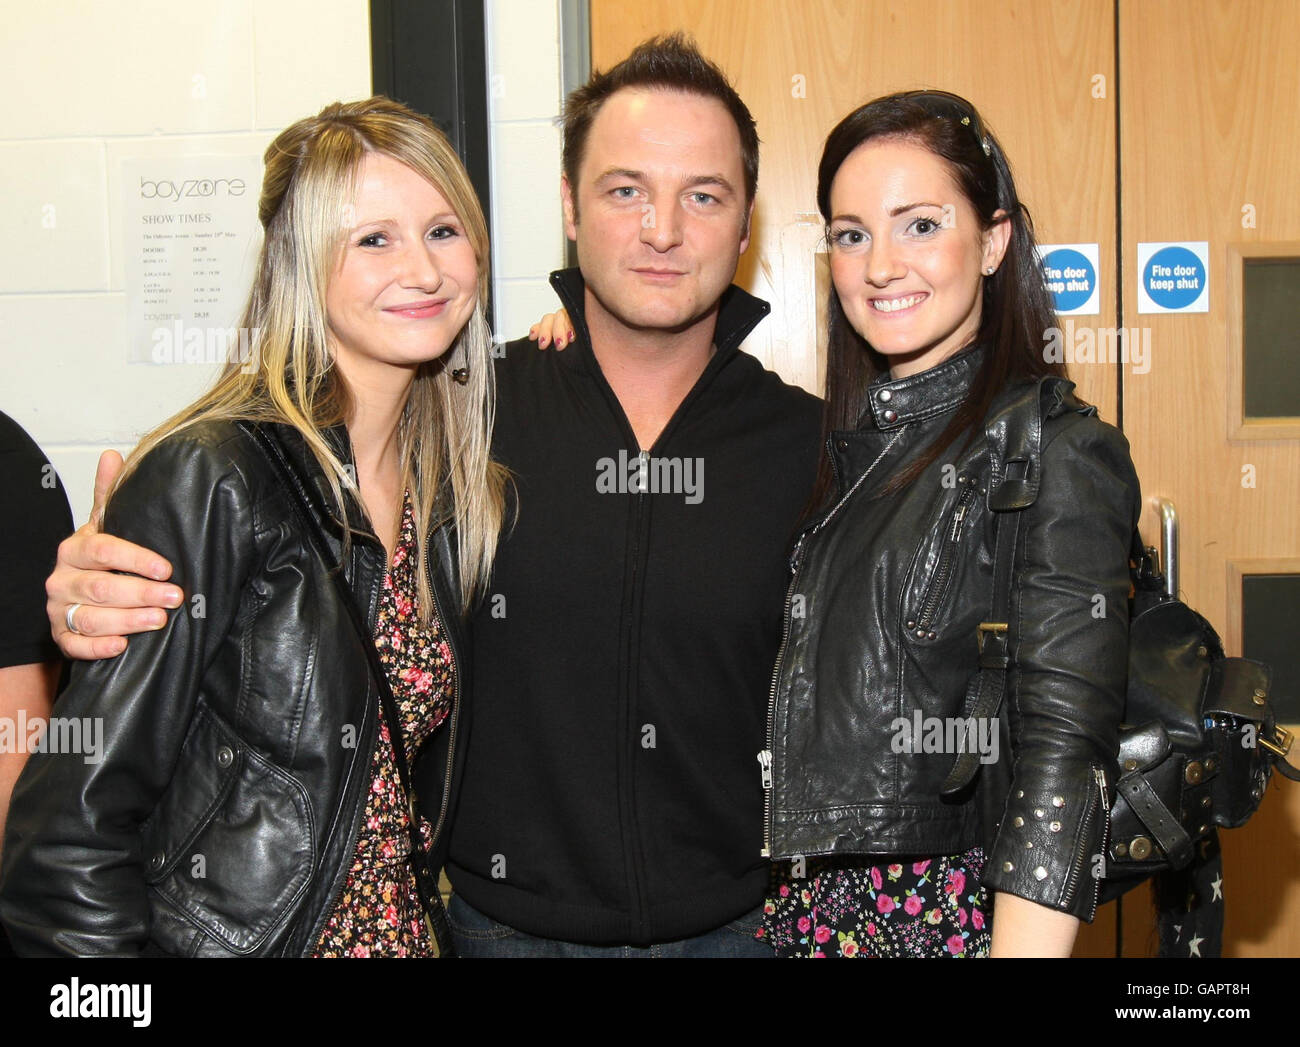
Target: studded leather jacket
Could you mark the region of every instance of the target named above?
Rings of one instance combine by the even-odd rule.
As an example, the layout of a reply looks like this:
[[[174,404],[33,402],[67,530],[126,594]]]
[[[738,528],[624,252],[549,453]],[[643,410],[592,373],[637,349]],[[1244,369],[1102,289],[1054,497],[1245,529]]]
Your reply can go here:
[[[245,956],[310,954],[353,860],[378,732],[378,689],[359,634],[320,557],[314,553],[279,475],[240,422],[200,423],[164,441],[142,460],[109,502],[104,529],[167,556],[188,599],[158,632],[137,635],[117,659],[78,663],[54,710],[57,717],[103,727],[98,752],[32,754],[13,794],[0,877],[0,913],[19,954]],[[456,668],[457,690],[449,719],[426,743],[413,770],[424,814],[434,826],[433,865],[440,866],[467,723],[462,639],[450,528],[442,527],[431,536],[430,580]],[[342,532],[323,473],[295,429],[271,424],[263,428],[289,465],[338,562]],[[354,532],[344,572],[350,590],[373,635],[385,566],[384,552],[354,501],[347,510]],[[325,431],[343,462],[352,461],[345,428]]]
[[[1006,695],[995,723],[971,724],[967,702],[979,659],[977,631],[991,617],[995,515],[988,506],[995,459],[983,437],[961,452],[961,438],[910,484],[891,494],[881,487],[929,446],[963,400],[985,350],[976,346],[917,376],[873,383],[859,429],[833,434],[828,446],[839,488],[832,507],[800,532],[792,556],[784,638],[772,680],[768,750],[760,754],[767,799],[766,842],[773,859],[820,854],[947,856],[980,844],[986,851],[985,885],[1091,921],[1096,909],[1096,857],[1103,853],[1127,670],[1128,550],[1140,507],[1138,484],[1123,435],[1077,403],[1065,382],[1044,415],[1037,499],[1023,512],[1018,531],[1007,642],[1011,661]],[[961,748],[980,752],[980,766],[970,787],[947,797],[940,790]],[[1008,391],[985,420],[990,432],[1013,397]]]

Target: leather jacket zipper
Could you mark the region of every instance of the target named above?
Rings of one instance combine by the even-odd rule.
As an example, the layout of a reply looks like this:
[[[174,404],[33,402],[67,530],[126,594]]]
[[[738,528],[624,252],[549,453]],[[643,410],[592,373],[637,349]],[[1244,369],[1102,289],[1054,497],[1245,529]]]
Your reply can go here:
[[[926,630],[932,622],[947,592],[956,563],[960,534],[966,515],[977,491],[974,482],[963,479],[964,488],[960,493],[945,533],[939,561],[928,592],[922,601],[921,609],[915,620],[915,629]]]
[[[1103,820],[1102,830],[1101,853],[1104,862],[1107,853],[1109,832],[1109,810],[1104,772],[1094,765],[1092,770],[1097,789],[1095,794],[1090,794],[1089,803],[1080,826],[1080,831],[1061,901],[1067,906],[1072,905],[1084,864],[1088,865],[1093,884],[1092,902],[1086,919],[1090,921],[1095,915],[1100,886],[1101,878],[1095,875],[1086,853],[1092,822],[1100,809]]]
[[[445,614],[439,593],[437,580],[432,565],[434,547],[431,534],[426,546],[428,553],[425,565],[435,610],[447,642],[451,658],[453,683],[452,696],[451,721],[449,725],[448,754],[440,807],[437,821],[432,830],[427,853],[431,853],[446,820],[449,804],[454,765],[457,727],[461,702],[461,676],[451,629]]]
[[[773,789],[772,763],[774,744],[774,725],[776,693],[781,665],[789,636],[791,606],[797,583],[804,537],[801,536],[790,559],[791,579],[784,602],[782,638],[774,667],[768,705],[767,720],[766,748],[756,755],[761,769],[761,780],[764,796],[764,810],[763,814],[764,836],[760,856],[764,858],[771,858],[772,793]]]
[[[310,955],[336,903],[350,869],[361,827],[361,817],[366,791],[362,788],[348,805],[350,815],[348,841],[331,886],[325,897],[325,903],[313,924],[311,934],[302,944],[300,955]],[[368,692],[364,714],[369,721],[372,705],[375,710],[373,739],[365,763],[367,775],[373,763],[375,750],[379,743],[379,735],[377,690],[375,695],[376,701],[372,703]],[[384,575],[380,572],[372,585],[369,601],[368,621],[373,623],[377,615],[377,602]],[[329,852],[330,844],[338,830],[342,813],[340,810],[321,850],[322,858]],[[350,765],[344,790],[346,796],[353,787],[358,761],[355,756]],[[400,727],[395,736],[400,740]],[[390,736],[395,730],[390,726]],[[360,755],[359,747],[355,752]]]
[[[757,755],[761,770],[761,781],[764,792],[763,841],[760,857],[771,858],[774,733],[777,692],[782,664],[789,639],[791,606],[797,588],[805,540],[817,534],[834,519],[841,509],[865,481],[905,431],[904,427],[898,430],[854,484],[824,518],[799,538],[789,560],[789,567],[792,575],[784,603],[782,638],[774,665],[767,712],[766,748]],[[827,453],[830,454],[830,439],[827,440]]]
[[[377,709],[378,693],[372,705],[370,692],[367,688],[366,701],[362,709],[363,725],[374,721],[371,743],[366,750],[364,772],[357,773],[361,750],[358,746],[349,762],[341,791],[346,801],[335,814],[320,848],[319,873],[343,822],[345,806],[349,817],[347,844],[320,909],[312,921],[310,935],[295,942],[291,935],[292,950],[301,956],[309,955],[319,938],[345,882],[361,827],[360,815],[366,791],[358,782],[367,780],[379,737],[377,712],[372,718],[371,709]],[[292,490],[291,497],[297,501],[306,527],[320,527],[317,517],[321,511],[303,491],[302,484],[286,461],[283,453],[267,434],[256,427],[240,426],[262,447],[268,458],[284,475]],[[371,636],[377,617],[377,603],[384,575],[382,569],[371,583],[367,609]],[[382,542],[370,532],[352,528],[353,541],[363,538],[379,546],[383,563]]]

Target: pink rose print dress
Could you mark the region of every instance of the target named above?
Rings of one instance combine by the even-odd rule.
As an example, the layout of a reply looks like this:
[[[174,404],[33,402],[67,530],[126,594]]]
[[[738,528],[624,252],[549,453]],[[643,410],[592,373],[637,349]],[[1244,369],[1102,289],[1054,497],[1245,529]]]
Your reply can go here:
[[[434,956],[410,861],[409,817],[396,766],[390,725],[385,724],[381,705],[379,735],[372,764],[370,789],[366,800],[353,863],[340,894],[318,940],[314,954],[323,957],[421,957]],[[450,713],[453,690],[453,661],[436,614],[426,630],[418,622],[417,583],[418,557],[413,508],[407,491],[398,541],[380,594],[375,642],[401,717],[399,734],[410,760]],[[421,828],[427,848],[432,828],[422,818]]]
[[[992,940],[987,895],[979,881],[986,860],[982,849],[975,848],[960,856],[890,860],[854,855],[807,859],[804,877],[793,877],[790,862],[774,862],[772,886],[757,937],[768,941],[780,957],[987,957]]]

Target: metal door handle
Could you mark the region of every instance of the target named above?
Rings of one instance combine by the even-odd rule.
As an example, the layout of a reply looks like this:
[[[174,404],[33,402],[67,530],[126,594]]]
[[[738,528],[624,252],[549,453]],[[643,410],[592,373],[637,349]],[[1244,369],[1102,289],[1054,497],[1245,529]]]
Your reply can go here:
[[[1177,510],[1172,500],[1161,496],[1157,496],[1152,500],[1160,515],[1161,541],[1161,558],[1166,592],[1171,596],[1176,597],[1179,590],[1179,523]]]

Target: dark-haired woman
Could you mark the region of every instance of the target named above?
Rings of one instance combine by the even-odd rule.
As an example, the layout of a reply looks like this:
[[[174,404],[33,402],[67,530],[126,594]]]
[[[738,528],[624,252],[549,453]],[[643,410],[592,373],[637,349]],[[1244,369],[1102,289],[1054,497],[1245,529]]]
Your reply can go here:
[[[1128,549],[1139,510],[1139,488],[1124,437],[1073,396],[1062,365],[1045,360],[1043,347],[1055,320],[1037,259],[1032,229],[1002,150],[968,101],[941,92],[911,92],[875,100],[850,114],[829,135],[819,169],[818,201],[828,229],[832,276],[824,460],[810,513],[796,540],[783,646],[774,673],[769,749],[760,756],[769,792],[767,830],[777,879],[762,933],[783,956],[1069,955],[1079,921],[1093,918],[1127,667]],[[1008,557],[1010,586],[1005,630],[994,626],[995,560]],[[978,705],[981,685],[1000,697],[1005,668],[1005,697],[996,705]],[[953,770],[961,749],[978,754],[965,775]],[[998,547],[999,517],[1010,536]]]

